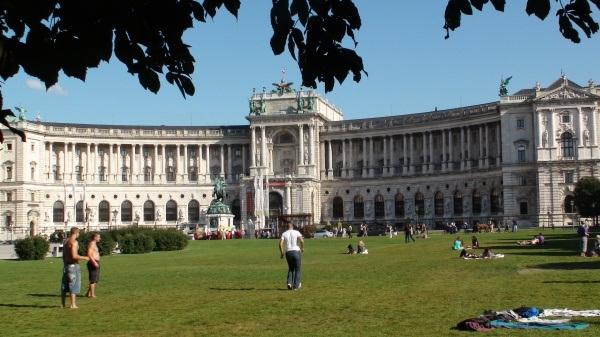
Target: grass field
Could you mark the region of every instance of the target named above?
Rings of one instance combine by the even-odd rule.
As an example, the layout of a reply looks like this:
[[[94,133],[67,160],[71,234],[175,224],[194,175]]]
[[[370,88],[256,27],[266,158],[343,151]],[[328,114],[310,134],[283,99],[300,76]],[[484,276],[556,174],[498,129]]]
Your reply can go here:
[[[414,244],[404,244],[403,237],[392,239],[380,237],[366,239],[370,255],[350,256],[342,254],[350,239],[307,240],[303,263],[303,288],[296,292],[285,290],[285,261],[279,259],[276,240],[193,241],[184,251],[106,257],[103,261],[102,278],[97,290],[98,299],[78,298],[79,310],[59,309],[59,285],[62,261],[58,259],[39,261],[0,261],[0,336],[7,336],[118,336],[450,336],[471,334],[452,329],[458,321],[480,314],[484,309],[509,309],[523,305],[553,308],[591,309],[600,308],[600,259],[576,256],[578,242],[573,231],[545,231],[548,242],[545,247],[519,247],[514,244],[515,240],[529,238],[534,232],[479,234],[481,244],[507,256],[502,260],[461,260],[449,249],[454,236],[438,234],[426,240],[420,239]],[[493,331],[487,336],[597,336],[600,332],[600,319],[585,319],[591,326],[582,332]],[[83,287],[87,286],[87,272],[83,272]],[[464,236],[465,242],[470,242],[470,236]]]

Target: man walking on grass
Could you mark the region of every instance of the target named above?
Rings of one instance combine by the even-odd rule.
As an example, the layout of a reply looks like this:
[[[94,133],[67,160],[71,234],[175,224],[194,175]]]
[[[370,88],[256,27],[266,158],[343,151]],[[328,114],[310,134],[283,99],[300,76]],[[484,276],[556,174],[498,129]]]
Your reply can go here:
[[[288,223],[288,228],[282,235],[279,244],[280,256],[282,260],[285,255],[288,266],[287,283],[287,288],[290,290],[297,290],[301,288],[301,254],[304,250],[304,243],[302,234],[298,231],[294,229],[292,223]]]
[[[87,263],[87,267],[89,276],[89,283],[88,290],[86,296],[90,298],[96,298],[95,291],[96,286],[99,280],[100,272],[100,256],[97,244],[101,239],[100,233],[93,233],[87,247],[87,256],[89,259]]]
[[[63,273],[61,285],[61,301],[63,309],[66,305],[65,301],[67,292],[70,296],[70,309],[77,309],[76,300],[76,295],[79,294],[81,286],[81,273],[79,263],[80,259],[85,261],[90,260],[85,256],[80,256],[78,253],[78,244],[77,239],[79,235],[79,229],[76,227],[71,228],[69,237],[63,246]]]

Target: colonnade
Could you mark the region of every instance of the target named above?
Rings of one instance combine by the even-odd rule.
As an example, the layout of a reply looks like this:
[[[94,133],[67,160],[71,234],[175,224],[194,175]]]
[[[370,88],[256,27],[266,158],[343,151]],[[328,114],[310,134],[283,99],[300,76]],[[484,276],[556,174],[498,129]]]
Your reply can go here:
[[[231,181],[237,181],[237,175],[246,173],[247,145],[242,143],[162,144],[143,143],[139,144],[107,143],[98,142],[90,143],[68,142],[46,142],[45,154],[46,166],[46,175],[50,182],[61,181],[69,182],[84,181],[91,183],[190,183],[205,182],[210,183],[214,177],[219,176]],[[217,153],[217,162],[211,162],[214,158]]]
[[[322,176],[328,177],[355,178],[353,177],[370,178],[384,176],[427,174],[443,172],[462,171],[474,169],[486,169],[499,166],[501,161],[501,143],[500,122],[450,128],[436,129],[427,131],[381,135],[361,135],[361,137],[325,138],[321,143],[322,158],[321,171]]]

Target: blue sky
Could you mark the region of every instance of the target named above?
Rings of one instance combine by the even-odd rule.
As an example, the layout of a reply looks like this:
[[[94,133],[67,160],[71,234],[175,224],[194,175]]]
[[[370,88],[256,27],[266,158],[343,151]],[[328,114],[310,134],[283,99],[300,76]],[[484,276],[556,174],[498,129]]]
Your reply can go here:
[[[357,52],[362,56],[369,75],[359,83],[352,82],[350,78],[326,97],[343,110],[346,119],[413,113],[496,101],[500,76],[514,76],[508,91],[533,87],[537,80],[544,86],[557,79],[562,69],[570,79],[583,85],[591,78],[600,84],[600,36],[585,39],[578,46],[561,37],[556,20],[552,14],[544,21],[525,15],[524,1],[509,1],[505,14],[497,12],[490,6],[472,16],[463,16],[462,26],[444,41],[443,16],[446,1],[392,1],[354,0],[362,15],[363,26],[356,36],[359,42]],[[157,125],[214,125],[247,124],[248,99],[253,87],[261,88],[279,80],[282,67],[287,69],[286,79],[300,84],[300,76],[297,66],[287,52],[279,56],[272,55],[269,45],[271,30],[269,20],[270,0],[244,0],[238,20],[222,10],[212,22],[200,24],[186,34],[185,41],[193,47],[192,52],[196,59],[196,69],[193,79],[197,91],[194,96],[183,99],[178,90],[164,81],[158,95],[145,91],[114,57],[110,64],[101,64],[100,68],[89,70],[86,82],[61,76],[58,87],[46,92],[36,80],[22,73],[8,80],[3,87],[5,107],[25,106],[31,119],[38,112],[44,121],[83,123]]]

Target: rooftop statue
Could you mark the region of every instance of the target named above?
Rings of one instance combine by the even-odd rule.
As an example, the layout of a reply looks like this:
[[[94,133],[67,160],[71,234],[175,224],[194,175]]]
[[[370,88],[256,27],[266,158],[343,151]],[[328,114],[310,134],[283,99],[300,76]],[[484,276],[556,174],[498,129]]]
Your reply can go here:
[[[507,87],[509,83],[512,78],[512,76],[509,76],[509,77],[505,79],[501,78],[499,92],[499,96],[506,96],[508,95],[508,91]]]

